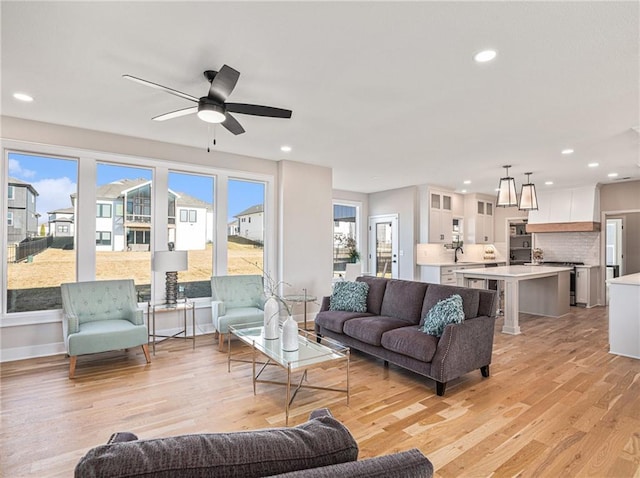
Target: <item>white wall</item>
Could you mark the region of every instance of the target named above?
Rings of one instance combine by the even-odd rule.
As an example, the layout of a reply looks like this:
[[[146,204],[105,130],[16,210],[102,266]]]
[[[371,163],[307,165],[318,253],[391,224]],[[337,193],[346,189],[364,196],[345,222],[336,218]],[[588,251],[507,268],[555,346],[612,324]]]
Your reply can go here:
[[[330,295],[333,270],[333,218],[332,195],[332,169],[289,161],[280,161],[279,166],[279,188],[278,192],[279,212],[279,278],[292,286],[285,288],[285,293],[301,293],[301,289],[306,288],[309,294],[319,297]],[[317,304],[308,304],[308,318],[312,318],[318,309]],[[302,307],[300,304],[294,312],[298,321],[302,321]]]
[[[374,216],[390,214],[398,214],[398,239],[399,255],[398,274],[400,279],[414,280],[418,278],[415,252],[418,241],[418,223],[419,219],[418,208],[418,190],[416,186],[369,194],[369,216]]]

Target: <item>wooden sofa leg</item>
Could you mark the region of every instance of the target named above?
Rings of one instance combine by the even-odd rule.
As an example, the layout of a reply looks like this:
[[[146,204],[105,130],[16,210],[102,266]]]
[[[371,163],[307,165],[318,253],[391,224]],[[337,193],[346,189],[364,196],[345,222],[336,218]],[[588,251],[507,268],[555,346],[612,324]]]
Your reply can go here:
[[[143,344],[142,347],[146,360],[147,363],[151,363],[151,360],[148,347],[148,344]]]
[[[442,382],[436,381],[436,391],[438,396],[444,396],[445,391],[446,387],[446,382]]]
[[[219,351],[224,352],[225,336],[224,334],[220,333],[219,334]]]
[[[73,379],[74,377],[77,360],[77,356],[70,356],[69,379]]]
[[[483,377],[485,377],[485,378],[490,376],[490,372],[489,365],[487,365],[482,367],[481,366],[480,370]]]

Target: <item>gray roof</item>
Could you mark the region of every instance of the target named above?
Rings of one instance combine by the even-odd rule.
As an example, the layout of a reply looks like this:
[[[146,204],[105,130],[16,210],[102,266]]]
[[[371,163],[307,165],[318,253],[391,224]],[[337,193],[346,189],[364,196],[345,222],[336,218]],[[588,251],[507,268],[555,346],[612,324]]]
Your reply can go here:
[[[32,191],[32,193],[38,196],[39,194],[32,185],[32,184],[22,180],[12,177],[8,177],[8,184],[11,185],[18,186],[22,186],[26,187]]]
[[[61,213],[64,214],[72,214],[75,212],[73,207],[70,207],[66,208],[62,208],[51,211],[47,211],[47,214]]]
[[[238,217],[263,212],[264,209],[263,204],[259,204],[250,207],[246,209],[240,213],[235,215],[234,217]]]

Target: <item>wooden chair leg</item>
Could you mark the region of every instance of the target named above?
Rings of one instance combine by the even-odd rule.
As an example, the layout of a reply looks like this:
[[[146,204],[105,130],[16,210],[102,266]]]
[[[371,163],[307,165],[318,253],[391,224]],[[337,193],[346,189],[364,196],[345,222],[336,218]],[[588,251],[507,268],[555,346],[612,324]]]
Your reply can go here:
[[[151,360],[148,347],[148,344],[143,344],[142,347],[146,360],[147,363],[151,363]]]
[[[224,347],[225,341],[225,335],[221,333],[219,333],[219,351],[223,352],[225,351]]]
[[[69,379],[73,379],[74,377],[77,360],[77,356],[70,356]]]

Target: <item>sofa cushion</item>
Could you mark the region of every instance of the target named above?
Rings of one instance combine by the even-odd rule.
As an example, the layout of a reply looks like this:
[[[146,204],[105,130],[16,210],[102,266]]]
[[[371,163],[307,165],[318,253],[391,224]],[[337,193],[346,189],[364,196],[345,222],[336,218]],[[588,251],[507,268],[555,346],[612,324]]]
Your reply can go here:
[[[386,332],[382,335],[381,344],[385,349],[405,355],[424,362],[431,362],[435,354],[439,340],[437,336],[422,333],[420,327],[415,325],[395,329]]]
[[[424,325],[424,319],[428,313],[440,300],[445,299],[455,294],[461,295],[464,313],[466,319],[473,318],[478,316],[479,300],[479,295],[480,289],[474,289],[462,287],[434,284],[430,284],[425,295],[422,310],[420,325]]]
[[[370,313],[365,313],[341,311],[322,311],[317,314],[315,320],[315,324],[332,331],[340,334],[344,333],[344,323],[349,320],[360,317],[368,317],[374,315]]]
[[[344,323],[344,334],[365,343],[376,346],[380,346],[382,335],[386,332],[393,329],[406,326],[407,322],[398,318],[383,316],[368,317],[355,318]]]
[[[367,298],[367,311],[375,315],[380,315],[382,303],[388,280],[386,278],[370,276],[361,276],[356,279],[357,282],[366,282],[369,286],[369,290]]]
[[[258,477],[336,464],[357,459],[358,447],[348,430],[332,416],[321,416],[296,427],[227,433],[187,435],[155,439],[131,441],[104,445],[92,449],[80,460],[74,472],[77,478],[98,477],[125,478],[136,477],[174,478],[225,477]]]
[[[423,303],[428,284],[419,282],[400,280],[389,280],[387,284],[382,304],[380,315],[399,318],[413,324],[417,324],[420,322]]]
[[[359,282],[341,281],[335,283],[330,302],[330,310],[334,311],[367,312],[367,296],[369,288],[368,284],[364,282]]]
[[[403,452],[351,462],[347,462],[335,465],[287,473],[273,476],[272,478],[333,478],[337,477],[348,478],[429,478],[433,476],[433,464],[416,448]]]
[[[423,331],[427,334],[439,337],[443,334],[445,327],[450,324],[461,323],[464,321],[465,317],[462,304],[462,299],[459,294],[455,294],[450,297],[439,301],[427,314],[424,320]]]

